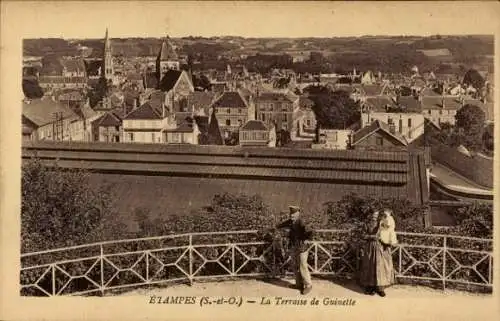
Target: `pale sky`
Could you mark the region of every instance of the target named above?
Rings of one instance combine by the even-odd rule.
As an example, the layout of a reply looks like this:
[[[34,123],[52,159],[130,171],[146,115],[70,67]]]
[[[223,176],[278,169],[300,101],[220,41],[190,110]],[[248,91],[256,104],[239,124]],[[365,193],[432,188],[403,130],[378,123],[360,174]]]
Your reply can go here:
[[[168,33],[172,37],[189,36],[215,36],[232,35],[249,37],[324,37],[370,35],[420,35],[443,34],[491,34],[496,29],[493,25],[500,13],[498,4],[474,2],[449,2],[435,3],[427,2],[385,3],[363,2],[354,3],[340,2],[283,2],[261,1],[250,2],[236,1],[158,1],[154,2],[140,1],[53,2],[49,1],[32,3],[24,2],[6,2],[2,14],[6,14],[9,29],[14,30],[25,38],[50,37],[79,38],[102,38],[107,26],[111,37],[161,37]]]

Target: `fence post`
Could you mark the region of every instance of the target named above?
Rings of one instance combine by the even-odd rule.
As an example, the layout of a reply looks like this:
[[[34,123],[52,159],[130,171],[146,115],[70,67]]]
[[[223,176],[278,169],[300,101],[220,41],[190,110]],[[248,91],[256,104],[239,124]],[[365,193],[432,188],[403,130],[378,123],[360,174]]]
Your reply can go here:
[[[192,286],[193,284],[193,255],[192,238],[192,234],[189,234],[189,285]]]
[[[55,296],[56,294],[56,285],[55,268],[55,264],[53,264],[52,267],[52,295]]]
[[[146,262],[146,282],[149,283],[149,251],[147,251],[145,252]]]
[[[443,261],[442,282],[443,292],[446,288],[446,263],[447,245],[447,236],[443,236]]]
[[[100,276],[101,286],[100,288],[101,296],[104,296],[104,255],[103,246],[104,245],[100,244]]]

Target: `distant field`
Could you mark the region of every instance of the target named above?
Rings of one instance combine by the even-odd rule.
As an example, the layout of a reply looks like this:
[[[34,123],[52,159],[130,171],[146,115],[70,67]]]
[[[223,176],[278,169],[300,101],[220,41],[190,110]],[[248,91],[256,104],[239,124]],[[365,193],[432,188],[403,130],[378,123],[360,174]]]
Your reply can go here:
[[[447,56],[451,56],[451,52],[446,48],[441,48],[443,49],[437,49],[421,50],[417,50],[420,52],[429,57],[438,57]]]

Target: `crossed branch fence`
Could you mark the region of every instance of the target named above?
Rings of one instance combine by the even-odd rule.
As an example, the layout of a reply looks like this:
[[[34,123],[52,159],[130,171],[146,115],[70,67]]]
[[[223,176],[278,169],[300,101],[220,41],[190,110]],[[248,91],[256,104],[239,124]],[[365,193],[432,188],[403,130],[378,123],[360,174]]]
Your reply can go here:
[[[103,295],[114,290],[181,282],[190,282],[241,277],[282,277],[290,273],[290,258],[287,254],[286,244],[281,245],[274,241],[264,241],[257,231],[231,231],[227,232],[193,233],[106,242],[21,254],[21,295],[30,296],[93,295]],[[478,287],[488,292],[492,290],[493,276],[492,240],[436,234],[398,233],[400,243],[391,250],[398,282],[437,284],[443,289],[461,285],[467,287]],[[318,230],[314,240],[309,241],[309,268],[313,276],[355,278],[358,267],[357,253],[346,242],[348,230]]]

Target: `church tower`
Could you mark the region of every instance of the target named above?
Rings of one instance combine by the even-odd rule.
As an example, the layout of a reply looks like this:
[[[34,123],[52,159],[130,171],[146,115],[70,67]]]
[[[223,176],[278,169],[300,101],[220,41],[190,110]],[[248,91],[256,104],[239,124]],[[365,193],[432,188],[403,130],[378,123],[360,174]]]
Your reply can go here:
[[[103,63],[104,75],[105,79],[110,80],[112,80],[113,76],[113,64],[112,57],[111,44],[110,40],[108,36],[108,29],[106,28],[105,40],[104,51],[104,58]]]
[[[158,80],[158,84],[169,69],[176,70],[180,70],[180,64],[178,56],[168,36],[163,40],[156,62],[156,71]]]

